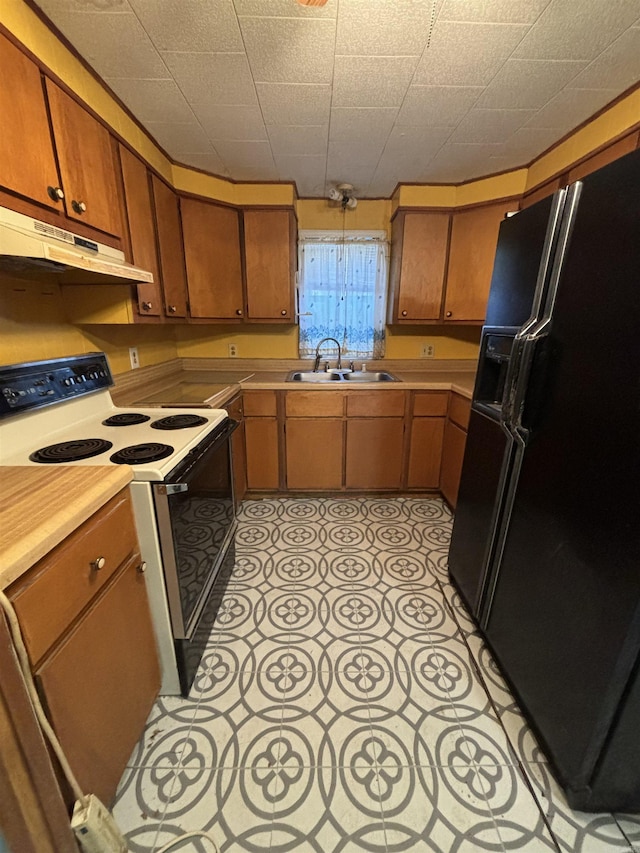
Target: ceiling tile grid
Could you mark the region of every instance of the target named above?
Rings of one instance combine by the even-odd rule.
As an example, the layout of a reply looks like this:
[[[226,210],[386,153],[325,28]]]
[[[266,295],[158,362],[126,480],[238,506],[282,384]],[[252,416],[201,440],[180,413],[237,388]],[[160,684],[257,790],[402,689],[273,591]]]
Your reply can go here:
[[[36,0],[47,15],[174,160],[238,180],[295,181],[300,196],[323,196],[335,182],[352,182],[359,197],[389,196],[398,182],[456,182],[524,165],[640,79],[640,23],[637,0],[329,0],[324,7],[305,7],[293,0]]]

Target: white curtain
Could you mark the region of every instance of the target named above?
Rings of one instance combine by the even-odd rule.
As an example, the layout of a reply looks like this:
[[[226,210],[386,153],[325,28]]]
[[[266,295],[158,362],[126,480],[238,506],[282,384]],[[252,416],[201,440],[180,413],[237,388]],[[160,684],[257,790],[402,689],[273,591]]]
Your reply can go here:
[[[334,337],[340,342],[344,356],[351,358],[381,358],[384,354],[384,338],[388,268],[388,245],[385,232],[318,232],[302,231],[299,235],[299,267],[300,357],[314,356],[317,344],[323,337]]]

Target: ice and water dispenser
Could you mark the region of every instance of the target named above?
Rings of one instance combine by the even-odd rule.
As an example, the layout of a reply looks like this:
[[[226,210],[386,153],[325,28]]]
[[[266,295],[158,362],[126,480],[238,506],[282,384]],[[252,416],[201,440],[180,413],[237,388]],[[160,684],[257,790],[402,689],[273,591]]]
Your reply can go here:
[[[506,384],[515,332],[511,330],[489,330],[485,328],[482,339],[474,397],[475,403],[493,408],[501,406]]]

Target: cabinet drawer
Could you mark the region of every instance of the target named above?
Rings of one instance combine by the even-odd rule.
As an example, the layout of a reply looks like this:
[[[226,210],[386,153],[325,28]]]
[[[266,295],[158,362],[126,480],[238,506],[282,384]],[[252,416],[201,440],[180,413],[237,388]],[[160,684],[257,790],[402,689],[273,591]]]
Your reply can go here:
[[[470,415],[471,401],[456,393],[452,393],[449,405],[449,419],[458,425],[464,430],[467,431]]]
[[[57,640],[114,572],[138,548],[130,497],[128,491],[116,496],[34,567],[8,591],[17,612],[31,660],[35,664]],[[104,565],[98,570],[91,565],[99,558],[104,558]]]
[[[384,391],[372,391],[350,392],[347,397],[347,416],[352,417],[384,417],[403,416],[405,408],[405,392],[401,390],[386,390]]]
[[[244,414],[247,416],[263,416],[272,417],[276,416],[276,396],[275,391],[267,390],[263,391],[248,391],[243,394],[243,402]]]
[[[447,415],[449,392],[426,392],[416,392],[414,397],[413,412],[413,416],[431,416],[442,417]]]
[[[291,417],[342,417],[344,412],[344,393],[329,391],[295,391],[286,393],[286,416]]]

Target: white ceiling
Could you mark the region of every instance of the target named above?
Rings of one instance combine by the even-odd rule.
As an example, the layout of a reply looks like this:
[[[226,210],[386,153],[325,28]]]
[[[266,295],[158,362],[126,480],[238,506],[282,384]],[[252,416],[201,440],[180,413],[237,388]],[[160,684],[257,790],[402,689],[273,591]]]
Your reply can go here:
[[[240,180],[295,180],[300,196],[323,196],[335,183],[352,182],[359,197],[389,196],[397,182],[456,182],[524,164],[640,79],[640,0],[331,0],[322,8],[302,7],[293,0],[37,0],[44,11],[175,160]]]

